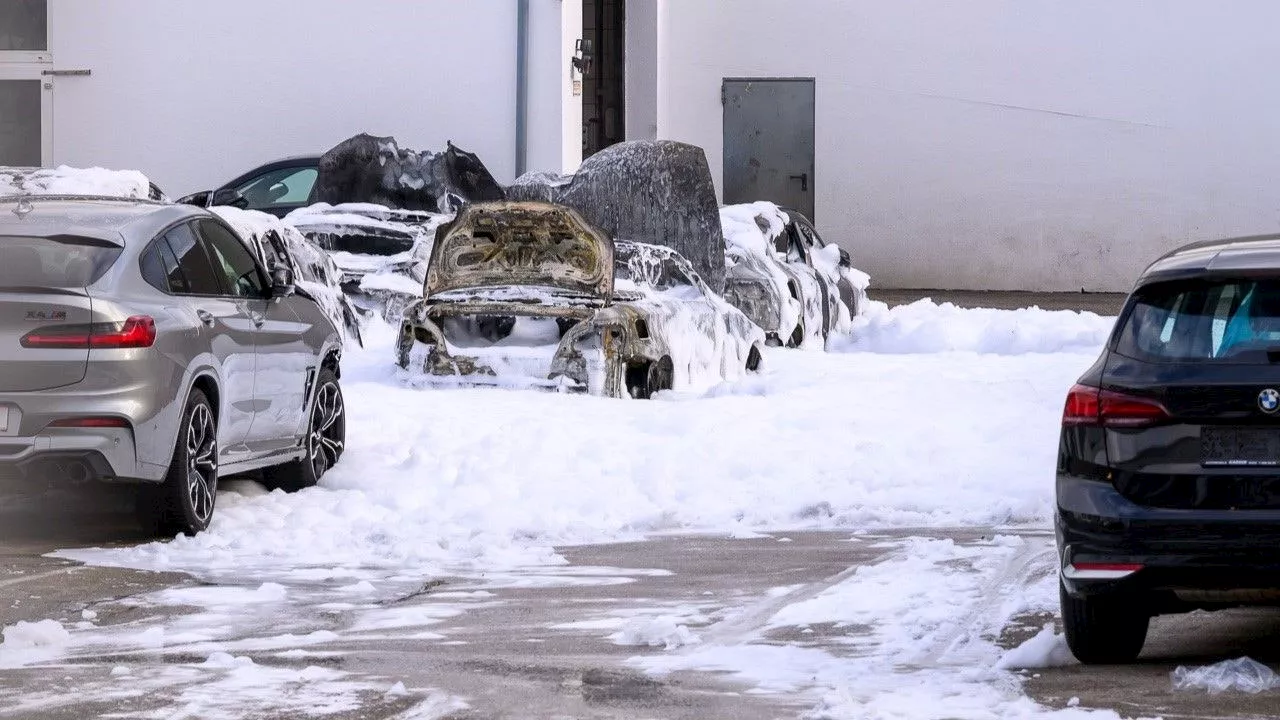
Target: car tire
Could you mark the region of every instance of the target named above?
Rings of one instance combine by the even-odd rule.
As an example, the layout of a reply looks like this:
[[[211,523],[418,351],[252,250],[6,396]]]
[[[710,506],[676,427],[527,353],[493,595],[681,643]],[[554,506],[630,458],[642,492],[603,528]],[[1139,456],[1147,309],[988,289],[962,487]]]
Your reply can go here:
[[[163,483],[141,487],[136,498],[136,516],[142,528],[152,535],[170,537],[180,534],[191,536],[209,528],[216,502],[218,468],[217,421],[211,405],[202,390],[192,390],[185,406],[170,466]]]
[[[328,469],[338,462],[345,448],[345,405],[340,384],[336,373],[332,368],[324,367],[319,374],[306,435],[303,442],[306,453],[301,459],[263,470],[263,482],[270,489],[280,489],[286,492],[296,492],[315,485]]]
[[[1135,603],[1132,597],[1119,594],[1072,597],[1060,581],[1060,604],[1067,643],[1074,656],[1083,664],[1125,664],[1133,662],[1140,654],[1147,635],[1150,615]]]
[[[797,325],[788,339],[785,346],[793,349],[801,347],[805,340],[805,328],[802,320]]]

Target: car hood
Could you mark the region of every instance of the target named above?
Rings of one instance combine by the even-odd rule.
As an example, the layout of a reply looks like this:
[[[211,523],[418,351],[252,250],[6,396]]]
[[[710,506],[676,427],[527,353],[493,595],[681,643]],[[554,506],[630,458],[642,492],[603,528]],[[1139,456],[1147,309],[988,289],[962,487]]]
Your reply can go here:
[[[535,202],[494,202],[467,206],[453,222],[439,228],[427,271],[426,294],[430,297],[461,290],[521,286],[548,288],[579,296],[598,298],[606,304],[612,299],[614,280],[614,246],[611,238],[589,224],[575,211],[561,206]]]

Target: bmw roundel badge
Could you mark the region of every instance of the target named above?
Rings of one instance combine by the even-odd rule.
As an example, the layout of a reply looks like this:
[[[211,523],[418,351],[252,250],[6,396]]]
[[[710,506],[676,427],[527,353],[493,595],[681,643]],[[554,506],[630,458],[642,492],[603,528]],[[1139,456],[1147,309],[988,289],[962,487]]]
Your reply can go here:
[[[1272,388],[1268,388],[1263,390],[1259,393],[1257,402],[1260,409],[1265,413],[1272,414],[1280,410],[1280,392]]]

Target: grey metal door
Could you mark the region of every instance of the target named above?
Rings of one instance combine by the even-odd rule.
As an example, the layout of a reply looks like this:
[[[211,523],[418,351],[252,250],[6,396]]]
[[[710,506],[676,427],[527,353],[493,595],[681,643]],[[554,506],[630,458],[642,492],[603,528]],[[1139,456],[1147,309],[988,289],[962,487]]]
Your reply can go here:
[[[815,83],[814,79],[782,78],[726,78],[722,85],[723,115],[723,164],[724,202],[728,204],[766,200],[801,211],[812,219],[814,211],[815,167]]]

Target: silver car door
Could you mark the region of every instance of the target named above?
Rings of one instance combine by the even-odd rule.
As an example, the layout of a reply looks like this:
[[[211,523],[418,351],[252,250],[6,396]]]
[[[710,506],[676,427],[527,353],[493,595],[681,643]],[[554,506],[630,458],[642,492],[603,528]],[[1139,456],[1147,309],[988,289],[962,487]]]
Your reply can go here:
[[[278,450],[296,445],[298,420],[304,408],[307,379],[317,364],[315,354],[304,341],[305,327],[288,303],[269,297],[270,286],[264,270],[244,243],[220,222],[210,219],[199,220],[201,234],[209,244],[215,261],[230,284],[231,291],[247,310],[252,322],[256,360],[254,380],[254,418],[246,439],[249,449],[255,453]]]
[[[207,351],[218,369],[223,399],[219,409],[220,453],[233,459],[245,453],[244,443],[253,419],[254,409],[253,387],[255,366],[253,325],[247,306],[230,295],[205,245],[198,239],[194,227],[190,223],[177,226],[165,234],[186,282],[185,310],[192,313],[202,328],[202,350]]]

